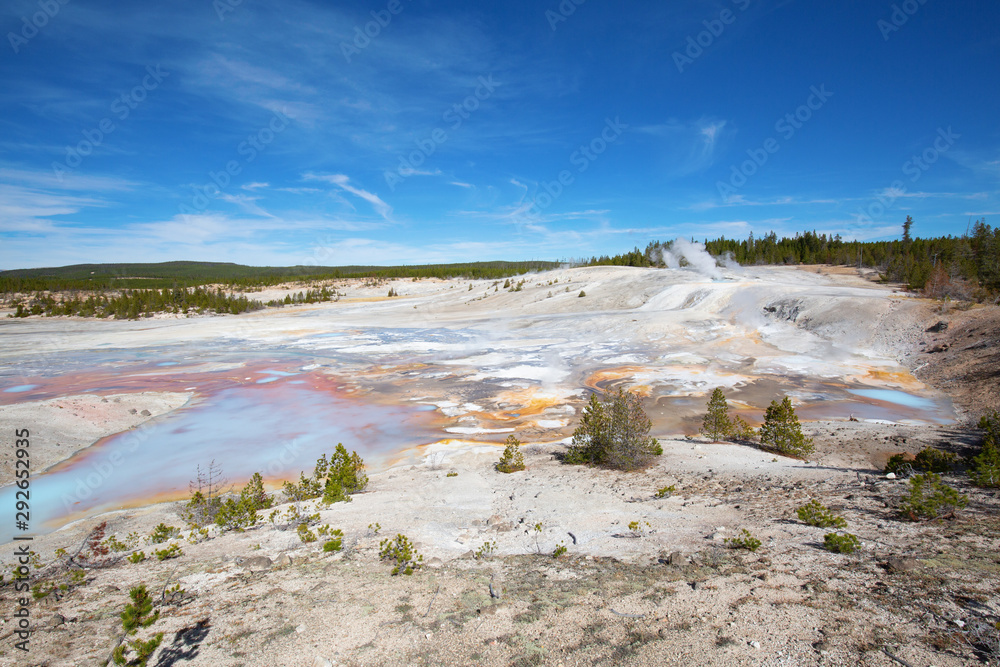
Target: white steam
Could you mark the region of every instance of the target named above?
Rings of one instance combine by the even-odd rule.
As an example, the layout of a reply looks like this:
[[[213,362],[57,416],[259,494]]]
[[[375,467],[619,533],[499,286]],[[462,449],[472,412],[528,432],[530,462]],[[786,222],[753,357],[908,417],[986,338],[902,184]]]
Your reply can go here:
[[[717,264],[716,259],[708,253],[704,245],[698,242],[690,242],[683,238],[678,238],[672,242],[669,248],[664,248],[662,252],[662,259],[667,268],[676,269],[684,267],[714,280],[723,280],[723,275]]]

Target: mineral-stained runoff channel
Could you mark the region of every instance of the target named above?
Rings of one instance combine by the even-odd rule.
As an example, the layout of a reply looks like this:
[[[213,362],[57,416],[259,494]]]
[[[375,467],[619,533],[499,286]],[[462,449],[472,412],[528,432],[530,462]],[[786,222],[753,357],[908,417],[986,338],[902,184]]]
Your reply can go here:
[[[260,470],[270,486],[311,470],[316,458],[342,442],[378,470],[419,454],[422,445],[462,446],[470,441],[499,443],[511,432],[527,442],[566,440],[590,391],[626,386],[641,393],[658,437],[696,432],[708,392],[722,385],[736,412],[756,424],[770,400],[791,394],[802,419],[866,419],[918,423],[948,423],[954,416],[949,400],[916,381],[893,357],[902,346],[912,302],[882,287],[789,269],[746,269],[713,281],[689,271],[596,267],[555,271],[529,276],[521,292],[507,292],[491,281],[396,281],[399,298],[358,300],[226,317],[108,322],[59,319],[0,322],[0,417],[4,406],[84,394],[105,395],[153,391],[188,392],[188,404],[132,430],[107,437],[45,471],[33,471],[33,517],[38,530],[51,530],[73,519],[123,507],[185,497],[197,466],[216,460],[234,485]],[[0,494],[8,502],[14,489],[7,485]],[[44,422],[21,426],[44,430]]]

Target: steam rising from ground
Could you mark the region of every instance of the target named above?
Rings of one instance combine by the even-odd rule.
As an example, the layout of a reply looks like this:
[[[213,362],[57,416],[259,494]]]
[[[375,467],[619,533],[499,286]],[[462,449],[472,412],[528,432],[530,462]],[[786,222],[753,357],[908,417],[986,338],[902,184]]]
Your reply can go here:
[[[676,238],[668,248],[664,248],[662,252],[662,259],[667,268],[676,269],[682,268],[682,259],[686,264],[686,268],[714,280],[723,280],[723,275],[717,264],[716,259],[706,251],[704,244],[697,242],[690,242],[683,238]]]

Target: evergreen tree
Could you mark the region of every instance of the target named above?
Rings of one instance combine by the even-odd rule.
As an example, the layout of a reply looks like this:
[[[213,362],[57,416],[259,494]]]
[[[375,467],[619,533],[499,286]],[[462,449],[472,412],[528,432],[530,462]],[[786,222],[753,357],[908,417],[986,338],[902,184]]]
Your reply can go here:
[[[573,434],[573,442],[564,458],[565,463],[586,463],[622,470],[636,470],[649,464],[655,456],[662,454],[662,449],[657,440],[649,435],[651,423],[644,411],[638,396],[619,388],[615,393],[605,395],[603,403],[597,400],[596,395],[592,395],[580,424]]]
[[[979,486],[993,488],[1000,487],[1000,413],[993,411],[990,415],[982,417],[978,426],[986,431],[980,453],[973,458],[969,475],[973,483]]]
[[[724,393],[721,387],[717,387],[712,393],[708,403],[707,412],[703,419],[702,432],[713,440],[718,441],[732,434],[732,423],[728,416],[729,407]]]
[[[776,400],[772,401],[765,414],[765,420],[759,431],[761,444],[776,451],[781,454],[802,457],[806,456],[814,451],[813,441],[802,434],[800,425],[789,397],[785,396],[780,403]]]

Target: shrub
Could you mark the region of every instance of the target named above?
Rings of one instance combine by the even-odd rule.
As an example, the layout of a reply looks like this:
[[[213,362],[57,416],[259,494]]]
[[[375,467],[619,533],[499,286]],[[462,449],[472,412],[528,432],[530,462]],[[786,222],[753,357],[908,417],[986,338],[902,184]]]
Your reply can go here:
[[[473,554],[474,558],[478,560],[489,558],[491,556],[495,553],[498,544],[494,541],[487,541]]]
[[[586,297],[586,294],[582,289],[578,296],[580,298]]]
[[[302,501],[322,496],[323,502],[327,504],[350,501],[350,495],[364,489],[368,483],[368,479],[364,472],[365,464],[359,455],[353,451],[349,454],[341,442],[337,444],[334,454],[328,459],[325,454],[317,460],[312,479],[301,473],[299,483],[286,482],[283,487],[283,492],[290,501]]]
[[[995,488],[1000,486],[1000,413],[994,411],[988,415],[982,417],[978,427],[985,430],[982,447],[980,453],[972,459],[969,474],[971,481],[978,486]]]
[[[667,498],[676,492],[676,485],[671,485],[660,488],[653,496],[658,499]]]
[[[183,553],[182,549],[177,544],[173,544],[165,549],[155,550],[154,553],[159,561],[180,557]]]
[[[521,444],[514,435],[509,435],[506,440],[506,446],[502,455],[499,461],[495,466],[496,470],[503,473],[511,473],[525,469],[523,454],[520,450]]]
[[[890,456],[883,471],[886,474],[894,474],[898,476],[902,476],[907,477],[913,473],[913,465],[914,457],[906,453],[898,453]]]
[[[446,478],[450,478],[459,476],[458,475],[458,473],[454,471],[450,471],[446,474]]]
[[[628,523],[628,528],[633,537],[639,538],[645,535],[651,526],[648,522],[635,520]]]
[[[304,543],[310,543],[314,542],[318,539],[315,533],[310,530],[308,524],[303,523],[298,525],[297,529],[297,533],[300,539]]]
[[[824,548],[834,553],[851,553],[860,548],[860,542],[855,535],[848,533],[841,534],[833,533],[829,533],[824,536]]]
[[[145,560],[146,556],[144,552],[140,550],[133,553],[129,556],[127,560],[131,563],[136,564]]]
[[[739,548],[748,550],[754,553],[761,545],[761,541],[753,537],[747,529],[743,528],[738,536],[733,538],[725,538],[724,543],[729,547],[734,549]]]
[[[150,541],[155,544],[163,543],[175,537],[179,536],[179,528],[168,526],[162,522],[155,527],[153,532],[150,537]]]
[[[163,638],[162,632],[156,634],[148,640],[132,639],[128,638],[137,634],[138,630],[147,628],[157,621],[159,617],[159,612],[152,613],[152,599],[147,590],[144,583],[130,590],[131,603],[127,604],[124,610],[121,614],[122,628],[124,635],[122,642],[114,650],[112,654],[112,661],[117,665],[135,665],[141,667],[145,667],[149,658],[160,644]],[[128,651],[134,654],[131,658],[126,658]]]
[[[839,528],[846,528],[847,524],[846,520],[841,517],[836,516],[816,499],[812,499],[809,503],[798,508],[797,515],[799,519],[808,525],[824,528],[834,527]]]
[[[243,530],[248,527],[254,526],[259,519],[256,511],[270,508],[273,504],[273,498],[265,492],[261,475],[255,472],[250,480],[241,492],[238,498],[225,498],[215,516],[215,523],[225,529]]]
[[[559,543],[555,548],[552,555],[555,560],[559,558],[567,552],[567,547],[563,543]]]
[[[906,494],[902,497],[899,509],[903,518],[913,521],[952,517],[958,509],[964,508],[968,502],[967,497],[943,482],[938,474],[930,472],[915,476],[910,479],[910,487]]]
[[[785,396],[781,402],[773,400],[766,411],[764,422],[759,431],[761,444],[784,455],[802,457],[806,456],[814,451],[813,441],[802,434],[800,425],[789,397]]]
[[[709,400],[706,414],[703,419],[702,433],[713,440],[717,441],[727,437],[732,433],[732,423],[728,416],[729,407],[724,393],[721,387],[716,387],[712,393]]]
[[[341,551],[342,547],[343,532],[339,529],[334,529],[331,534],[333,537],[325,542],[323,546],[323,551],[328,553]]]
[[[573,441],[564,458],[565,463],[598,465],[621,470],[636,470],[649,464],[655,456],[662,454],[662,448],[655,438],[649,436],[651,422],[643,410],[639,396],[619,388],[615,393],[605,395],[603,402],[598,401],[596,394],[592,395],[582,417],[581,422],[573,434]]]
[[[393,562],[392,576],[403,574],[410,575],[422,564],[423,556],[419,554],[414,546],[406,536],[398,533],[394,539],[385,539],[380,542],[380,559]]]
[[[915,457],[912,465],[917,470],[928,472],[941,473],[949,472],[953,467],[956,457],[953,453],[942,451],[932,447],[927,447],[920,451]]]

